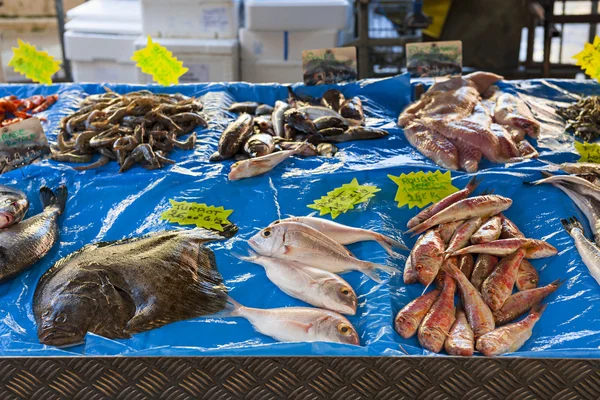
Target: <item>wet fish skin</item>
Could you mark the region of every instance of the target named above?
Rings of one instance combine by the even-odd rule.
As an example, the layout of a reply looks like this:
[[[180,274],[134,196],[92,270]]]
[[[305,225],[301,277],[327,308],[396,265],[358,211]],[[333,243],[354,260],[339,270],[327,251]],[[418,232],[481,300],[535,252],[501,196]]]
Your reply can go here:
[[[439,353],[442,349],[447,336],[455,320],[454,296],[456,291],[456,283],[450,276],[446,276],[444,282],[444,288],[424,318],[418,330],[418,340],[422,347],[435,353]]]
[[[444,259],[444,244],[439,234],[436,230],[430,230],[423,235],[418,239],[410,253],[411,263],[417,273],[419,282],[426,286],[432,283],[440,268]]]
[[[307,133],[316,134],[317,130],[313,122],[309,118],[307,114],[298,110],[293,108],[288,110],[284,112],[284,118],[286,123],[298,131]]]
[[[469,246],[455,252],[451,253],[451,255],[460,255],[469,253],[474,254],[488,254],[502,257],[510,255],[519,249],[531,243],[532,239],[522,238],[515,238],[511,239],[502,239],[487,243],[474,245]]]
[[[286,294],[316,307],[327,309],[346,315],[355,315],[358,301],[355,293],[351,286],[343,279],[337,275],[323,270],[305,265],[301,263],[263,256],[255,254],[247,257],[238,257],[242,260],[258,264],[264,267],[267,277]]]
[[[507,209],[512,205],[512,200],[503,196],[495,195],[484,195],[467,198],[459,201],[439,212],[427,220],[413,227],[408,231],[414,234],[418,234],[439,224],[462,220],[480,216],[483,217],[494,215]]]
[[[326,138],[327,141],[333,143],[342,143],[350,141],[359,140],[363,140],[376,139],[388,136],[389,134],[386,130],[375,128],[360,126],[351,126],[342,134],[330,136]]]
[[[265,174],[287,159],[296,154],[298,150],[284,150],[262,156],[235,162],[237,163],[232,164],[228,176],[229,180],[233,181]]]
[[[471,237],[479,228],[483,222],[483,217],[475,217],[469,219],[464,222],[457,228],[452,237],[447,248],[444,253],[451,254],[463,248],[468,244]]]
[[[407,339],[415,335],[423,319],[430,309],[433,304],[440,294],[440,290],[436,289],[420,296],[413,300],[401,309],[397,314],[394,320],[394,326],[397,333],[405,339]]]
[[[530,259],[536,259],[550,257],[558,254],[558,250],[550,244],[542,240],[533,239],[529,239],[528,243],[524,246],[525,254],[525,258]]]
[[[439,166],[452,170],[459,170],[459,158],[457,149],[450,141],[435,131],[421,120],[417,120],[410,123],[404,127],[404,134],[409,143],[418,150],[421,154],[435,162]]]
[[[285,133],[284,129],[285,121],[284,114],[290,107],[288,103],[278,100],[275,104],[271,118],[275,135],[279,137],[284,137]]]
[[[244,145],[244,152],[251,157],[260,157],[265,155],[270,154],[274,151],[275,145],[272,136],[267,134],[256,134],[252,136],[248,139]]]
[[[23,219],[29,208],[29,201],[25,193],[17,189],[8,186],[0,185],[0,229],[4,229],[18,223]]]
[[[228,302],[233,306],[229,316],[242,317],[248,320],[258,332],[271,337],[280,342],[329,342],[356,345],[360,345],[359,336],[352,324],[342,315],[332,311],[315,308],[299,307],[288,307],[268,309],[259,309],[242,306],[229,297]]]
[[[583,212],[586,217],[594,235],[594,240],[597,245],[600,245],[600,208],[597,203],[586,197],[562,185],[555,184],[555,186],[569,196],[569,197],[578,208]]]
[[[540,133],[540,124],[533,116],[529,108],[524,101],[513,95],[508,93],[504,93],[498,97],[494,113],[494,118],[498,123],[522,129],[530,136],[534,138],[538,138]]]
[[[338,148],[333,144],[329,143],[321,143],[317,145],[317,151],[319,155],[320,156],[329,157],[333,157],[338,152]]]
[[[538,284],[539,280],[539,276],[534,266],[527,260],[523,259],[520,264],[515,285],[519,291],[524,291],[530,289],[536,288]]]
[[[403,280],[405,284],[413,284],[418,282],[418,275],[416,271],[412,266],[411,258],[409,254],[406,261],[403,273]]]
[[[258,116],[271,115],[273,111],[273,107],[270,106],[266,104],[262,104],[258,106],[255,111],[255,115]]]
[[[446,351],[449,355],[460,356],[472,356],[474,352],[474,348],[475,342],[473,330],[471,328],[466,317],[465,311],[457,308],[455,321],[451,328],[448,336],[445,342],[444,347]]]
[[[63,186],[59,187],[55,193],[44,185],[40,190],[40,196],[44,208],[42,212],[7,228],[0,230],[0,283],[14,277],[29,268],[47,255],[59,238],[58,218],[64,211],[67,198],[67,189]]]
[[[313,144],[306,142],[282,142],[277,145],[282,148],[280,149],[287,150],[296,150],[296,155],[302,157],[308,157],[317,156],[317,148]]]
[[[466,254],[458,257],[458,262],[459,268],[464,275],[469,279],[471,278],[474,266],[474,259],[472,255],[470,254]]]
[[[336,89],[328,89],[323,95],[320,102],[324,106],[330,108],[338,113],[340,110],[340,106],[344,103],[345,99],[344,95],[340,91]]]
[[[339,113],[345,118],[362,122],[365,120],[363,108],[362,101],[357,95],[353,97],[345,100],[341,105],[339,109]]]
[[[379,233],[370,230],[352,227],[321,218],[309,217],[291,217],[286,219],[276,221],[269,226],[282,222],[295,222],[307,225],[315,229],[338,243],[342,245],[347,245],[364,241],[375,241],[383,247],[389,255],[396,255],[393,250],[394,247],[405,250],[409,250],[405,245],[391,238]]]
[[[317,119],[313,121],[317,130],[321,130],[329,128],[347,128],[347,122],[342,118],[327,116],[317,118]]]
[[[574,240],[576,248],[582,259],[582,260],[587,267],[591,275],[600,286],[600,249],[585,237],[584,231],[582,226],[575,216],[574,216],[569,219],[561,219],[561,223],[565,229]]]
[[[445,262],[442,267],[445,272],[454,279],[455,279],[459,289],[467,318],[476,338],[494,330],[495,324],[492,312],[484,300],[481,294],[471,283],[466,277],[453,263]]]
[[[502,225],[501,230],[500,239],[522,238],[526,237],[513,222],[502,214],[499,214],[502,220]]]
[[[481,226],[470,238],[471,243],[476,244],[481,244],[491,242],[499,239],[502,229],[502,220],[500,216],[493,216],[485,222]]]
[[[438,228],[441,237],[445,244],[449,244],[450,241],[456,230],[464,221],[460,220],[461,221],[456,221],[439,225]]]
[[[470,280],[472,284],[476,290],[480,291],[482,283],[486,279],[496,266],[499,261],[498,257],[492,255],[484,254],[479,254],[475,263],[473,271]]]
[[[377,282],[383,282],[376,271],[383,271],[389,273],[398,272],[395,268],[385,266],[357,259],[344,247],[318,231],[306,225],[292,222],[285,222],[263,229],[251,238],[248,243],[253,250],[261,255],[300,262],[313,267],[322,269],[334,273],[341,273],[356,270],[361,272]]]
[[[549,295],[557,290],[562,284],[561,280],[558,279],[548,285],[542,287],[525,290],[513,294],[506,300],[501,309],[494,311],[494,317],[497,325],[503,325],[514,320],[524,314],[535,305],[539,303]]]
[[[227,127],[220,137],[218,147],[218,153],[222,159],[227,159],[231,158],[237,154],[243,145],[253,132],[253,117],[248,114],[241,114],[236,120]]]
[[[476,349],[486,356],[495,356],[510,352],[514,352],[520,349],[525,342],[531,337],[533,328],[541,316],[546,307],[545,305],[538,305],[533,307],[527,317],[518,322],[503,326],[484,335],[478,338],[476,344]]]
[[[240,114],[245,113],[249,114],[254,115],[257,109],[261,104],[260,103],[248,101],[249,102],[237,102],[232,104],[227,110],[231,112]]]
[[[525,250],[519,249],[514,253],[502,259],[482,284],[481,291],[483,298],[492,311],[496,311],[500,309],[512,293],[517,276],[518,269],[522,260],[525,255]]]
[[[476,177],[473,177],[464,189],[449,195],[443,199],[435,203],[418,213],[415,217],[411,218],[407,224],[407,228],[412,228],[417,225],[426,220],[455,203],[468,197],[478,186],[480,182]]]

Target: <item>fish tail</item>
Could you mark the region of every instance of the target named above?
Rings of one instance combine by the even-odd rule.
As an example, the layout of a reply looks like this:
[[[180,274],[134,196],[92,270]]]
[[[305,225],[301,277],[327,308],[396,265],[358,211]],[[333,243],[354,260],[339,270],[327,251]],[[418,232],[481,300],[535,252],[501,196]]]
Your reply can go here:
[[[407,246],[402,243],[384,235],[379,234],[376,239],[376,240],[386,251],[389,255],[396,257],[399,255],[393,251],[393,248],[397,248],[403,250],[409,250]]]
[[[584,232],[583,226],[581,224],[575,216],[573,216],[568,219],[561,219],[561,222],[565,230],[566,230],[570,235],[572,230],[576,228],[582,230],[580,231]]]
[[[482,181],[478,179],[477,176],[473,176],[467,185],[466,187],[469,191],[471,193],[478,187],[481,182]]]
[[[365,266],[361,271],[370,278],[378,283],[382,283],[383,279],[380,277],[379,272],[384,272],[390,274],[394,274],[399,271],[395,268],[374,263],[368,262],[364,262]]]
[[[244,256],[240,254],[235,252],[231,252],[230,254],[242,261],[246,261],[254,263],[258,257],[257,253],[250,249],[249,250],[249,254],[248,256]]]
[[[537,314],[539,319],[547,307],[547,304],[544,304],[538,303],[534,305],[533,305],[530,311],[530,314]]]
[[[60,213],[64,211],[68,194],[67,188],[65,186],[61,186],[54,192],[46,186],[42,186],[40,189],[40,195],[42,203],[44,209],[50,207],[54,207],[58,208]]]
[[[232,298],[233,297],[227,296],[225,309],[220,313],[218,314],[224,317],[227,316],[234,316],[238,315],[238,311],[244,306],[239,303]]]
[[[567,281],[564,279],[560,279],[560,278],[550,283],[549,286],[553,286],[555,291],[557,289],[562,285]]]

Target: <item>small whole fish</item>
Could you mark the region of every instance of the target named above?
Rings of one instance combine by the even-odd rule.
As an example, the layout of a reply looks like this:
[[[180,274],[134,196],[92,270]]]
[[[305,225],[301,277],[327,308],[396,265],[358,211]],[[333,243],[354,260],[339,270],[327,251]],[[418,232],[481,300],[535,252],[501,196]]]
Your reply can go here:
[[[479,228],[482,224],[483,218],[479,217],[475,217],[467,220],[458,227],[452,237],[450,241],[448,246],[445,251],[447,254],[451,254],[463,248],[468,244],[471,237]]]
[[[320,156],[330,157],[334,157],[338,150],[338,148],[334,145],[330,143],[321,143],[317,145],[317,151]]]
[[[263,174],[271,170],[290,157],[296,154],[298,150],[284,150],[258,157],[239,161],[233,164],[228,175],[229,180],[238,180],[252,177]]]
[[[336,117],[328,116],[318,118],[313,121],[317,130],[321,130],[331,128],[346,128],[347,124],[344,119]]]
[[[470,239],[471,243],[475,244],[479,244],[491,242],[499,239],[501,233],[502,227],[502,218],[498,216],[494,216],[489,219],[472,235]]]
[[[259,157],[264,156],[270,154],[274,151],[275,146],[272,135],[261,133],[263,134],[256,134],[252,136],[248,139],[244,145],[244,152],[251,157]]]
[[[522,238],[526,237],[513,222],[502,214],[499,214],[502,220],[502,225],[501,230],[500,239]]]
[[[18,223],[23,219],[29,208],[29,201],[25,193],[17,189],[8,186],[0,185],[0,229],[4,229]]]
[[[456,281],[459,289],[467,318],[476,338],[494,330],[495,326],[494,318],[492,312],[483,299],[482,295],[453,263],[445,262],[443,266],[444,271]]]
[[[345,99],[344,95],[340,91],[336,89],[328,89],[323,95],[321,99],[321,104],[326,107],[330,108],[338,113],[340,110],[340,106],[344,103]]]
[[[243,145],[253,132],[253,117],[249,114],[241,114],[234,122],[230,124],[222,134],[219,140],[218,148],[218,152],[211,156],[211,162],[218,159],[222,160],[231,158],[237,154]]]
[[[285,132],[284,128],[285,122],[284,114],[290,107],[288,103],[278,100],[275,104],[273,111],[271,121],[272,119],[273,129],[276,136],[281,137],[285,137]]]
[[[472,255],[470,254],[466,254],[458,257],[458,266],[461,271],[466,276],[468,280],[469,279],[471,278],[474,266],[474,259]]]
[[[457,202],[444,209],[425,221],[415,226],[408,231],[414,234],[412,235],[421,233],[428,229],[440,224],[460,220],[464,220],[475,217],[484,217],[497,214],[509,208],[512,204],[512,200],[508,198],[497,195],[483,195],[464,199]]]
[[[257,109],[260,105],[260,103],[248,101],[249,102],[241,102],[233,103],[228,109],[228,111],[239,114],[244,113],[254,115]]]
[[[578,252],[581,256],[582,260],[587,267],[591,275],[600,286],[600,249],[585,237],[584,230],[582,226],[576,217],[571,217],[569,220],[561,219],[561,223],[565,229],[573,239]]]
[[[285,122],[296,130],[300,132],[311,133],[316,134],[317,130],[313,122],[309,118],[307,114],[300,111],[296,109],[290,109],[284,112],[284,116]]]
[[[429,311],[424,318],[418,330],[418,340],[422,347],[435,353],[439,353],[442,349],[445,341],[455,320],[454,296],[456,289],[456,285],[454,281],[450,276],[446,275],[442,292],[431,307]]]
[[[449,195],[443,199],[419,212],[416,216],[410,219],[407,224],[407,228],[412,228],[421,223],[427,220],[446,208],[455,203],[468,197],[478,186],[480,182],[478,181],[476,177],[473,177],[464,189]]]
[[[277,144],[281,149],[286,150],[296,150],[296,155],[302,157],[311,157],[317,155],[317,148],[313,144],[306,142],[281,142]]]
[[[515,238],[511,239],[502,239],[487,243],[469,246],[455,252],[451,253],[451,255],[460,255],[470,253],[495,255],[502,257],[510,255],[519,249],[530,244],[532,239],[520,238]]]
[[[264,267],[267,277],[279,288],[285,293],[316,307],[327,309],[346,315],[355,315],[358,301],[355,293],[351,286],[342,278],[330,272],[293,261],[278,259],[254,254],[248,257],[238,257],[242,260],[258,264]]]
[[[364,241],[375,241],[383,247],[389,255],[397,255],[393,250],[394,247],[405,250],[409,250],[405,245],[391,238],[379,233],[364,229],[351,227],[321,218],[307,217],[293,217],[273,222],[270,226],[283,222],[295,222],[307,225],[315,229],[338,243],[342,245],[346,245]]]
[[[589,198],[569,189],[562,185],[554,185],[568,195],[575,205],[583,212],[586,217],[594,235],[595,243],[600,246],[600,208],[596,202]]]
[[[554,170],[561,170],[566,172],[570,174],[580,175],[581,174],[589,174],[600,175],[600,164],[595,163],[583,162],[555,164],[551,162],[544,160],[540,159],[538,160],[551,166],[552,166]]]
[[[521,262],[517,275],[517,279],[515,283],[516,286],[519,291],[524,291],[530,289],[536,288],[538,284],[539,280],[539,276],[534,266],[527,260],[523,259]]]
[[[525,254],[525,258],[530,259],[534,259],[545,258],[553,256],[559,253],[555,247],[544,241],[535,239],[529,239],[529,242],[524,246]]]
[[[444,347],[446,351],[449,355],[460,356],[473,356],[475,340],[473,331],[468,323],[466,315],[464,311],[457,308],[455,321],[451,328],[448,336],[445,342]]]
[[[67,198],[67,189],[63,186],[59,187],[55,193],[47,187],[43,186],[40,190],[40,196],[44,208],[42,212],[7,228],[0,230],[0,282],[5,281],[19,274],[29,268],[47,255],[59,238],[58,219],[64,210]]]
[[[403,273],[403,280],[405,284],[413,284],[418,282],[418,275],[416,271],[412,266],[411,258],[409,254],[406,261]]]
[[[509,256],[502,259],[481,286],[481,293],[486,303],[492,311],[499,310],[512,293],[518,270],[521,262],[525,254],[524,250],[520,249]]]
[[[410,254],[411,260],[411,264],[417,273],[419,282],[426,286],[432,283],[439,271],[444,259],[444,244],[439,234],[436,230],[430,230],[420,237],[417,241]]]
[[[546,307],[545,305],[536,305],[531,310],[527,317],[520,321],[503,326],[484,335],[478,338],[476,344],[476,349],[486,356],[494,356],[516,351],[520,349],[527,340],[531,337],[533,328],[541,316]]]
[[[255,115],[258,116],[271,115],[273,111],[273,107],[270,106],[266,104],[262,104],[258,106],[255,111]]]
[[[470,280],[473,286],[479,291],[484,280],[486,279],[496,266],[500,260],[496,256],[485,254],[479,254],[475,263],[473,271]]]
[[[433,304],[440,294],[440,290],[434,288],[434,290],[420,296],[413,300],[400,310],[395,317],[394,324],[395,329],[398,334],[405,339],[412,337],[417,331],[423,319],[430,309]]]
[[[339,109],[339,113],[345,118],[362,122],[364,119],[364,114],[363,107],[361,99],[357,95],[344,101],[341,105]]]
[[[316,230],[306,225],[292,222],[286,222],[265,228],[251,238],[248,242],[251,248],[258,253],[264,256],[296,261],[334,273],[340,273],[355,270],[360,271],[377,282],[382,282],[376,270],[393,273],[398,271],[394,268],[356,259],[343,246]]]
[[[464,221],[456,221],[452,222],[439,225],[438,228],[440,235],[445,244],[449,244],[450,241],[456,230]]]
[[[512,295],[506,300],[501,309],[494,311],[494,317],[497,325],[502,325],[512,321],[524,314],[536,304],[540,303],[545,298],[559,288],[563,283],[559,280],[555,280],[555,281],[545,286],[518,292]]]
[[[375,128],[360,126],[350,126],[343,134],[328,136],[326,140],[332,143],[342,143],[350,141],[376,139],[384,137],[390,135],[386,130]]]
[[[354,345],[360,345],[358,334],[350,322],[340,314],[332,311],[315,308],[297,307],[288,307],[269,309],[261,309],[246,307],[229,298],[228,302],[231,308],[229,316],[246,318],[259,333],[269,336],[280,342],[330,342]]]

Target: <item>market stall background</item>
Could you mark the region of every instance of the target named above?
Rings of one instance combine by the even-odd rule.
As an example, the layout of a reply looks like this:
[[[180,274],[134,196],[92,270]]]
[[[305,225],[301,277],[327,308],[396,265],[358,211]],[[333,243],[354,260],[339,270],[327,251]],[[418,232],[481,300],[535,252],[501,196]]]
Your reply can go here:
[[[378,231],[398,239],[417,209],[399,208],[394,201],[397,186],[386,175],[438,169],[409,145],[396,123],[397,115],[410,102],[411,86],[408,76],[404,75],[386,79],[361,81],[338,87],[346,97],[360,96],[364,103],[367,125],[387,129],[391,134],[384,139],[346,143],[334,158],[294,158],[265,175],[231,183],[226,178],[231,162],[209,163],[208,158],[216,148],[220,133],[236,116],[223,110],[233,101],[256,101],[269,104],[287,97],[287,88],[281,85],[254,85],[245,83],[181,85],[171,87],[103,84],[35,86],[0,86],[0,96],[12,94],[22,97],[38,94],[60,93],[59,101],[44,114],[47,136],[53,141],[61,117],[76,109],[79,100],[90,94],[102,93],[105,86],[121,93],[147,88],[154,92],[181,93],[202,98],[210,128],[198,131],[198,143],[193,151],[175,151],[172,156],[178,164],[164,170],[148,171],[138,167],[120,175],[116,164],[81,173],[73,170],[72,165],[46,160],[0,176],[0,183],[23,189],[32,201],[30,216],[42,210],[37,193],[42,184],[53,188],[65,183],[70,191],[66,211],[60,220],[60,241],[43,260],[16,278],[0,285],[0,355],[204,355],[273,356],[330,355],[345,356],[425,354],[415,338],[404,340],[393,331],[393,317],[399,309],[422,292],[422,285],[403,285],[401,272],[406,258],[391,258],[375,243],[354,244],[349,248],[358,258],[397,267],[400,272],[379,285],[357,272],[344,275],[359,297],[358,313],[349,319],[360,334],[361,347],[320,343],[279,343],[255,331],[247,321],[239,318],[208,317],[178,322],[122,340],[111,340],[89,333],[84,345],[62,349],[39,345],[32,309],[32,297],[40,276],[58,260],[89,243],[133,237],[165,229],[187,229],[160,220],[160,216],[169,206],[169,199],[194,201],[235,210],[229,219],[241,228],[233,239],[208,245],[215,251],[218,267],[233,298],[247,306],[262,308],[305,305],[283,293],[267,279],[262,267],[238,260],[234,254],[246,254],[246,240],[274,220],[289,215],[306,215],[313,211],[306,206],[331,190],[356,178],[360,184],[376,185],[382,190],[366,204],[338,217],[337,222]],[[534,329],[532,338],[515,355],[529,357],[600,357],[600,336],[598,310],[599,289],[575,250],[573,242],[559,221],[573,215],[585,220],[566,195],[551,186],[531,187],[523,183],[540,178],[539,169],[546,166],[537,160],[507,166],[486,164],[477,175],[482,182],[476,193],[491,189],[496,193],[513,199],[513,206],[505,213],[529,237],[546,240],[559,249],[559,256],[533,261],[540,273],[540,286],[561,278],[565,284],[547,299],[549,307]],[[572,94],[592,94],[598,84],[535,80],[500,83],[504,90],[518,92],[539,105],[538,115],[545,116],[544,99],[568,102],[573,100]],[[541,157],[556,162],[577,160],[572,148],[572,138],[558,133],[549,120],[546,134],[539,140]],[[304,87],[296,84],[297,93],[319,96],[330,87]],[[471,177],[466,173],[453,172],[453,185],[462,189]],[[415,240],[404,236],[407,245],[411,247]]]

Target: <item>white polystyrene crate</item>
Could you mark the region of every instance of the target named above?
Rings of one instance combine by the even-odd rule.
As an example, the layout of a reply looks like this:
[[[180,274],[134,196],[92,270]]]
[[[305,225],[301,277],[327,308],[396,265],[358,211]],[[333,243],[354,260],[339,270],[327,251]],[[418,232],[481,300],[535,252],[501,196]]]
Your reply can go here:
[[[241,58],[243,60],[295,61],[302,61],[302,51],[323,48],[330,48],[338,46],[340,37],[337,30],[299,31],[254,31],[243,28],[239,31]]]
[[[96,61],[92,62],[80,61],[72,61],[71,66],[74,82],[81,82],[100,83],[104,82],[111,83],[138,83],[137,67],[134,64],[128,63],[121,63],[113,61]]]
[[[257,83],[294,83],[303,81],[302,66],[302,61],[259,61],[261,60],[246,61],[242,60],[241,65],[242,80],[246,82]]]
[[[345,29],[348,22],[350,3],[346,0],[244,0],[245,28],[253,30],[296,31],[325,30],[333,29],[338,30]]]
[[[168,48],[183,64],[183,66],[190,70],[179,79],[180,83],[215,82],[239,81],[239,44],[237,39],[215,39],[211,40],[203,39],[169,39],[153,38],[154,41]],[[152,83],[152,77],[138,70],[138,83]],[[139,49],[147,46],[147,40],[143,38],[136,41],[135,48]]]
[[[239,26],[240,6],[239,0],[141,0],[142,8],[142,28],[144,35],[162,38],[197,38],[218,39],[237,38]]]

